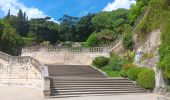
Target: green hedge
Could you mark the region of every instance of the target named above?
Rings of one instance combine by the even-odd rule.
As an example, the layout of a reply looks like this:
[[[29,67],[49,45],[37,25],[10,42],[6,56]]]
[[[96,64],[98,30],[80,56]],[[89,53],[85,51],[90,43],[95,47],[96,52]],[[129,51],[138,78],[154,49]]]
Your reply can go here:
[[[136,81],[137,80],[139,75],[143,70],[148,69],[145,67],[135,67],[128,70],[128,79],[131,80]]]
[[[109,58],[101,56],[100,57],[96,57],[93,61],[92,64],[97,67],[100,68],[101,68],[105,66],[109,63]]]
[[[155,73],[153,69],[146,69],[140,73],[138,77],[138,84],[144,88],[146,89],[153,90],[155,86]]]

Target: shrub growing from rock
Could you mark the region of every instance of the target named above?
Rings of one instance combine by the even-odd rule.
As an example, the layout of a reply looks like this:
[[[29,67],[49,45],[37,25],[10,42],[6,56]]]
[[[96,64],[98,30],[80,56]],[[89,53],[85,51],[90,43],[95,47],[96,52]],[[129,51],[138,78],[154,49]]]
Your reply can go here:
[[[92,64],[97,67],[100,68],[101,68],[105,66],[109,63],[109,58],[101,56],[100,57],[96,57],[93,61]]]
[[[138,77],[138,84],[144,88],[146,89],[153,90],[155,86],[155,73],[153,69],[146,69],[140,73]]]

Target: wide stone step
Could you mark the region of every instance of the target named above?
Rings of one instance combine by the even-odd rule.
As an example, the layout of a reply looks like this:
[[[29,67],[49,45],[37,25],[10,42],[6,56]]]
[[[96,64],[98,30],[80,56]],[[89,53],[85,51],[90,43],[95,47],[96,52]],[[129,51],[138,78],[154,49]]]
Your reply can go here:
[[[98,90],[103,89],[143,89],[138,86],[136,86],[126,87],[128,86],[124,87],[110,87],[104,86],[106,87],[56,87],[58,88],[54,87],[51,87],[51,90],[80,90],[93,89],[100,89]]]
[[[51,95],[50,98],[63,98],[76,97],[90,96],[104,96],[117,95],[123,95],[127,94],[125,95],[129,94],[133,94],[135,93],[105,93],[101,94],[81,94],[75,95],[77,94],[73,95],[74,94],[68,95],[70,94],[66,95]],[[140,92],[134,94],[139,94],[140,95],[141,94],[145,94],[145,92]]]
[[[97,83],[53,83],[50,85],[133,85],[133,83],[106,83],[108,82],[104,83],[99,83],[95,82]]]
[[[67,88],[71,88],[70,87],[74,88],[79,87],[85,88],[90,87],[88,88],[93,87],[111,87],[109,88],[118,87],[124,87],[122,88],[129,87],[134,87],[134,85],[52,85],[51,88],[65,88],[63,87]]]
[[[88,94],[113,94],[118,93],[116,94],[127,93],[142,93],[147,91],[143,90],[138,90],[130,91],[132,90],[128,90],[126,91],[84,91],[80,92],[82,91],[78,92],[77,91],[73,92],[55,92],[51,94],[52,96],[57,95],[80,95],[85,94],[83,95]]]
[[[75,77],[77,78],[73,77],[51,77],[52,80],[63,81],[106,81],[110,80],[114,81],[118,81],[121,80],[119,81],[123,80],[130,81],[126,78],[97,78],[91,77],[93,78],[87,77],[89,78],[83,77]]]
[[[81,83],[79,84],[84,83],[88,84],[91,83],[134,83],[130,81],[123,81],[125,80],[119,81],[115,81],[109,80],[111,81],[53,81],[51,82],[59,84],[64,83],[77,83],[77,84]]]
[[[124,88],[120,89],[115,89],[109,88],[111,89],[105,88],[107,89],[76,89],[66,90],[62,90],[52,89],[51,91],[52,93],[56,92],[60,93],[65,92],[88,92],[92,91],[90,92],[95,91],[93,92],[100,91],[131,91],[144,90],[140,88],[126,88],[122,89]]]

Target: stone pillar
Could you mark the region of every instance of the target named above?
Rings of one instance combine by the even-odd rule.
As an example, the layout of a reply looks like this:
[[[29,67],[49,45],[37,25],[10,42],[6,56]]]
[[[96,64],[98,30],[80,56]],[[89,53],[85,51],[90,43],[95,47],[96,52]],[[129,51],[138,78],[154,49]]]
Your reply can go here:
[[[50,84],[50,79],[51,79],[49,75],[48,68],[47,66],[44,66],[44,80],[43,87],[44,85],[43,90],[44,97],[49,97],[51,93]]]
[[[155,67],[153,68],[155,72],[155,86],[154,93],[159,94],[164,94],[166,91],[164,79],[163,75],[163,71],[162,70]]]

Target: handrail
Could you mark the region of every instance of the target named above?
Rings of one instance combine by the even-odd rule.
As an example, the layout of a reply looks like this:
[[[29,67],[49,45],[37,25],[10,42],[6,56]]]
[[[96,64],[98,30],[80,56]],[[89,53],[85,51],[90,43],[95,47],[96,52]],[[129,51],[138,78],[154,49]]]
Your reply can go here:
[[[143,19],[144,18],[146,13],[148,10],[148,8],[146,7],[139,18],[137,19],[133,26],[135,28],[136,27],[139,22],[140,24],[141,19]]]

